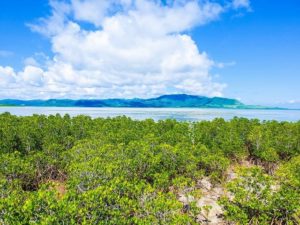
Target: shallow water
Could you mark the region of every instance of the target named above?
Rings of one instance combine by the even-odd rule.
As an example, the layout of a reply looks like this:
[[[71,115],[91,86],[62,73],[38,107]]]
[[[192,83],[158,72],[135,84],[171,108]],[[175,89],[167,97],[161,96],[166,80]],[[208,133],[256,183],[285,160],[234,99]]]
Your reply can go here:
[[[108,117],[113,117],[125,115],[134,119],[142,120],[147,118],[151,118],[155,120],[160,120],[169,118],[181,121],[188,121],[211,120],[215,118],[223,118],[226,120],[232,119],[234,117],[243,117],[251,119],[256,118],[262,120],[294,121],[300,120],[300,110],[256,110],[224,109],[205,109],[183,108],[93,108],[71,107],[0,107],[0,113],[9,112],[12,114],[20,116],[26,116],[36,114],[42,114],[49,115],[58,113],[62,115],[67,114],[74,116],[82,114],[90,116],[94,118],[101,117],[105,118]]]

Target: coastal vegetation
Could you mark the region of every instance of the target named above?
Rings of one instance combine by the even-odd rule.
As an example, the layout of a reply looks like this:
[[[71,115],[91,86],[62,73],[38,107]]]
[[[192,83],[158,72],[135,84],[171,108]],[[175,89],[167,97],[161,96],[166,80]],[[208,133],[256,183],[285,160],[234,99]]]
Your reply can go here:
[[[155,122],[151,119],[141,121],[133,120],[127,117],[105,118],[94,119],[83,115],[74,117],[57,115],[37,115],[20,117],[5,113],[0,115],[0,224],[212,224],[211,212],[218,206],[222,212],[216,216],[220,224],[300,224],[300,122],[259,121],[255,119],[235,118],[229,121],[222,119],[215,119],[211,121],[187,122],[179,122],[175,120],[163,120]],[[213,193],[207,189],[218,192],[214,204],[199,203]]]

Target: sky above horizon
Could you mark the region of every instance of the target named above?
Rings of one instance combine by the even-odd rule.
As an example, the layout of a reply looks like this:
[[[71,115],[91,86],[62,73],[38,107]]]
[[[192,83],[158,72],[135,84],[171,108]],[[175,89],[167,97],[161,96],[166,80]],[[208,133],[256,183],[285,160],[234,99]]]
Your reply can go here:
[[[300,103],[300,0],[279,1],[261,0],[180,0],[176,1],[166,0],[46,0],[0,0],[0,99],[8,98],[31,99],[64,98],[129,98],[138,97],[142,98],[153,97],[165,94],[181,93],[210,96],[220,96],[238,99],[247,104],[265,104]]]

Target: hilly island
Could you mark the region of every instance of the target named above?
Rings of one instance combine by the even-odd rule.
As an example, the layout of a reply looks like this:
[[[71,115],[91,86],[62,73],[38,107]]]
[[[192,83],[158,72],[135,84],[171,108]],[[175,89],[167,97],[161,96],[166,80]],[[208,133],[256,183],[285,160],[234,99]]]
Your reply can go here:
[[[252,105],[247,105],[235,99],[226,98],[218,97],[211,97],[199,96],[183,94],[173,94],[171,95],[163,95],[159,97],[146,99],[137,98],[129,99],[123,99],[119,98],[111,99],[81,99],[77,100],[69,99],[60,99],[38,100],[26,100],[8,99],[0,100],[0,106],[21,106],[44,107],[121,107],[144,108],[218,108],[241,109],[272,109],[267,107]]]

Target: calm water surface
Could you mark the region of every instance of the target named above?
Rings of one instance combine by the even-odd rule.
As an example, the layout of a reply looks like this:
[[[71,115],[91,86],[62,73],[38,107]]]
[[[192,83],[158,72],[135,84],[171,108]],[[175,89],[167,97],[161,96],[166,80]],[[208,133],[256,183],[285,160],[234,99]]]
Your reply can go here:
[[[125,115],[134,119],[142,120],[147,118],[151,118],[155,120],[168,119],[166,118],[176,119],[182,121],[189,121],[210,120],[221,117],[228,120],[236,116],[239,117],[243,117],[251,119],[253,118],[257,118],[261,120],[295,121],[300,120],[300,110],[249,110],[227,109],[203,109],[181,108],[97,108],[63,107],[0,107],[0,113],[9,112],[12,114],[20,116],[26,116],[36,114],[54,115],[58,113],[62,115],[67,114],[71,116],[81,115],[82,114],[90,116],[94,118],[101,117],[105,118],[108,117],[113,117]]]

